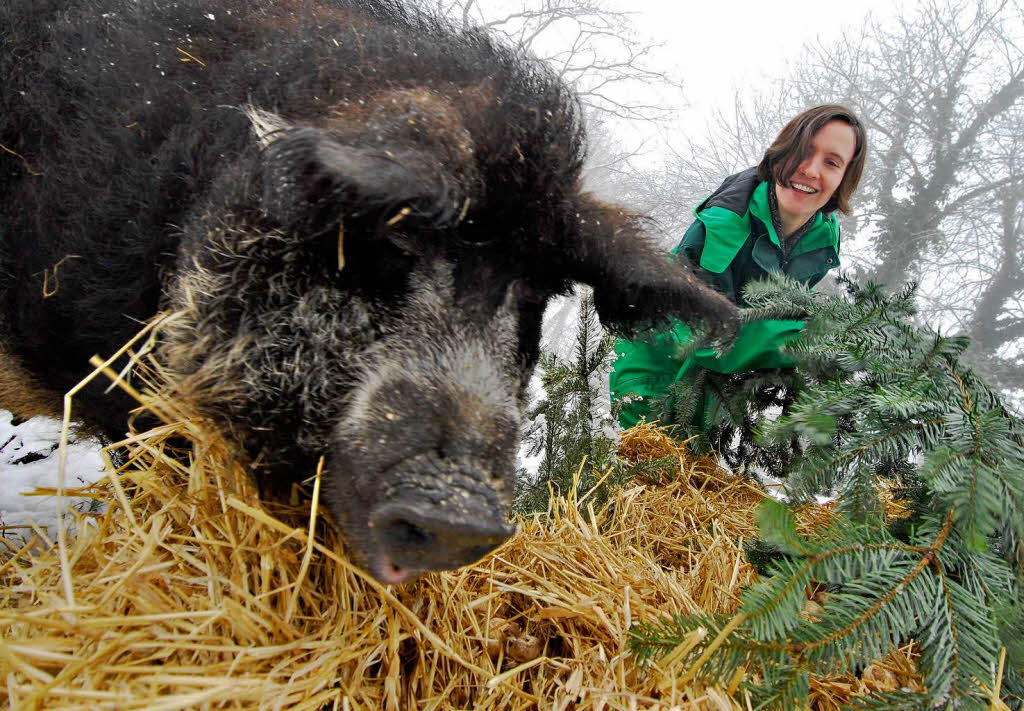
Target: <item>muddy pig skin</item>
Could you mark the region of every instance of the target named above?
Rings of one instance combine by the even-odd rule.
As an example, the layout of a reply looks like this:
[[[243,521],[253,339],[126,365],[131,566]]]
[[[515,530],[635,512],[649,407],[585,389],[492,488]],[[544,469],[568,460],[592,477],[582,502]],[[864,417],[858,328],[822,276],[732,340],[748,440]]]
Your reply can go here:
[[[579,182],[586,141],[576,98],[550,69],[480,31],[460,31],[403,3],[386,0],[4,0],[0,7],[0,404],[24,414],[59,408],[59,396],[89,372],[88,357],[115,351],[158,311],[174,312],[157,346],[175,392],[224,430],[267,482],[307,476],[325,454],[324,497],[357,557],[380,581],[401,582],[425,571],[457,568],[475,561],[511,535],[507,514],[527,382],[538,358],[542,314],[548,301],[578,282],[592,285],[603,325],[620,335],[676,316],[731,329],[734,309],[650,241],[642,217],[589,196]],[[111,438],[124,434],[128,403],[95,387],[77,397],[75,415]]]

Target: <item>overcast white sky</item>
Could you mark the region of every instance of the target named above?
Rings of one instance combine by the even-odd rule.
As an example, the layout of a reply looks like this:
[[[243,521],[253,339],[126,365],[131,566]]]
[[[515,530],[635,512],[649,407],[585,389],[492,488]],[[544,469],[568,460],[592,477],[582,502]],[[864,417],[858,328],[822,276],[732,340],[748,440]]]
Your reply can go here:
[[[660,141],[654,137],[660,132],[664,141],[675,144],[673,134],[680,131],[702,134],[706,123],[717,108],[731,109],[737,89],[752,88],[764,82],[793,77],[795,60],[806,43],[818,42],[824,45],[840,42],[843,31],[857,31],[869,15],[880,20],[893,17],[897,11],[893,0],[819,0],[815,2],[794,0],[612,0],[620,6],[635,12],[634,24],[639,35],[664,45],[657,59],[684,84],[685,106],[680,106],[677,119],[660,128],[640,123],[617,130],[629,146],[643,144],[647,147],[637,164],[658,160]],[[919,0],[897,0],[901,6],[908,9],[917,5]]]
[[[893,0],[820,0],[814,3],[803,0],[700,0],[693,2],[682,0],[642,0],[631,4],[637,10],[636,23],[638,31],[658,41],[663,41],[678,64],[683,79],[689,87],[688,98],[696,107],[711,98],[730,98],[732,84],[751,85],[762,75],[777,76],[785,71],[786,60],[795,56],[803,44],[809,41],[836,42],[843,29],[857,29],[869,12],[878,19],[893,15]]]
[[[893,0],[820,0],[814,3],[803,0],[641,0],[628,4],[636,10],[635,23],[638,31],[656,41],[665,43],[667,56],[674,61],[687,88],[686,94],[692,114],[707,114],[718,104],[731,101],[734,87],[752,86],[760,80],[788,75],[787,61],[795,58],[803,44],[810,41],[837,42],[843,30],[859,28],[868,13],[879,19],[893,16]],[[903,2],[904,8],[916,4]]]

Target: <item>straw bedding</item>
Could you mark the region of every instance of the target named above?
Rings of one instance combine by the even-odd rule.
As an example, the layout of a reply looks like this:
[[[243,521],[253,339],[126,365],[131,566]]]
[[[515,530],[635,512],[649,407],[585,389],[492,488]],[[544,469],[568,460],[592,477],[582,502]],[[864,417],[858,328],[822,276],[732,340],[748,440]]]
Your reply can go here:
[[[62,546],[42,530],[26,543],[8,542],[0,557],[0,700],[10,708],[202,709],[748,709],[740,677],[708,687],[692,682],[672,656],[649,668],[639,668],[627,647],[630,625],[674,613],[736,610],[742,588],[757,575],[743,557],[743,543],[756,533],[751,514],[763,492],[705,460],[694,460],[655,427],[643,424],[622,436],[621,455],[628,460],[676,457],[679,471],[668,483],[634,481],[597,511],[590,496],[552,499],[547,515],[519,521],[519,534],[472,568],[429,576],[405,587],[382,587],[354,567],[319,501],[318,477],[283,501],[261,501],[232,449],[168,401],[151,402],[169,423],[124,442],[128,455],[103,485],[77,492],[106,501],[104,514],[77,514]],[[919,686],[911,649],[903,649],[856,677],[815,680],[814,709],[832,709],[864,690]],[[830,515],[825,508],[803,514],[808,528]]]

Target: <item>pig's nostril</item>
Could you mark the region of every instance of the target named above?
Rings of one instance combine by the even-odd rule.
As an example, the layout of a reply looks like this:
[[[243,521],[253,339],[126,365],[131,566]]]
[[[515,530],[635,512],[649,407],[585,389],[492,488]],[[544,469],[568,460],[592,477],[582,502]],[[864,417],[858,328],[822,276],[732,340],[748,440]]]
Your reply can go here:
[[[481,545],[471,547],[468,551],[468,557],[472,560],[477,560],[482,558],[494,549],[496,545],[492,543]]]
[[[434,537],[430,532],[415,524],[402,519],[396,519],[388,524],[388,529],[385,534],[389,541],[403,548],[416,548],[429,545],[433,541]]]
[[[370,523],[375,533],[379,553],[399,567],[417,570],[443,570],[457,568],[480,559],[507,539],[515,530],[492,512],[483,509],[457,510],[447,507],[405,502],[390,502],[375,509],[370,516]]]

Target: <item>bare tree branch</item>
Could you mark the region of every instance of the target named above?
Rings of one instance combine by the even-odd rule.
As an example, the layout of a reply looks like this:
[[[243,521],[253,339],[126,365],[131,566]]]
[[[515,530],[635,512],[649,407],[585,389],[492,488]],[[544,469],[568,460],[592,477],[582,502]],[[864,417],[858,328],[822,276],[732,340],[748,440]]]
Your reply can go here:
[[[458,17],[464,27],[477,26],[503,34],[515,45],[549,62],[577,92],[586,107],[600,114],[632,121],[659,121],[669,117],[675,108],[671,103],[650,98],[656,93],[674,93],[677,104],[682,102],[679,81],[658,66],[653,54],[661,46],[637,38],[632,23],[634,12],[620,10],[609,0],[524,0],[514,3],[497,0],[454,0],[444,9],[450,17]]]

